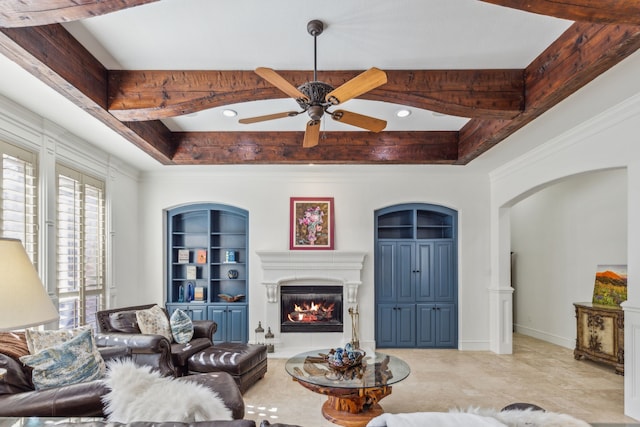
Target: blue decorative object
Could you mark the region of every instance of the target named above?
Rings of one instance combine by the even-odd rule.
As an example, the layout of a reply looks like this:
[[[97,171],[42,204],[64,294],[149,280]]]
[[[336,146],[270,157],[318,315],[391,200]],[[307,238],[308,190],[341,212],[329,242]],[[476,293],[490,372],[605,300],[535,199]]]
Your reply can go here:
[[[185,298],[184,291],[184,286],[182,285],[179,286],[178,295],[178,302],[184,302],[184,296]]]
[[[192,302],[194,299],[194,290],[195,286],[194,282],[188,282],[187,287],[187,291],[186,302]]]

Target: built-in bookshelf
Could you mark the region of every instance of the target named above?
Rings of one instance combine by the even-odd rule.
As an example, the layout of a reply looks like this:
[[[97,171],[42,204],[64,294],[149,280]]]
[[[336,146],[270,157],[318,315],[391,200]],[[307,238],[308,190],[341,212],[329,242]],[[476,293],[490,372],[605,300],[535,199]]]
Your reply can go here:
[[[218,331],[214,339],[225,341],[233,340],[246,342],[248,335],[246,314],[240,321],[237,312],[246,313],[248,301],[248,268],[247,264],[248,230],[248,212],[235,207],[217,204],[193,204],[172,209],[167,212],[167,309],[171,312],[179,307],[184,310],[194,319],[210,319],[218,322]],[[227,320],[223,313],[234,313]],[[245,324],[238,325],[239,321]]]

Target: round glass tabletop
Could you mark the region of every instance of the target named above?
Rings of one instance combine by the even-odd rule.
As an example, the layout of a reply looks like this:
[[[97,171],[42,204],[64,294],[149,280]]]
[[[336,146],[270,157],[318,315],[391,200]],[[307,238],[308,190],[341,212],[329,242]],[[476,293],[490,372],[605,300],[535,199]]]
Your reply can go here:
[[[387,386],[402,381],[410,374],[410,368],[406,362],[394,356],[376,352],[372,355],[366,354],[363,359],[361,365],[342,371],[331,370],[322,356],[329,353],[329,349],[306,352],[296,355],[287,360],[284,368],[294,379],[315,385],[337,388],[357,389]]]

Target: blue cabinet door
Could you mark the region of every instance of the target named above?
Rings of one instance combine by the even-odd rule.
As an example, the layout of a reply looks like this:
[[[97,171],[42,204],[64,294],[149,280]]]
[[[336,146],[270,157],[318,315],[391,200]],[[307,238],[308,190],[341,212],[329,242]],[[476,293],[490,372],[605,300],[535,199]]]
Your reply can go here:
[[[442,303],[438,303],[436,309],[436,341],[435,346],[441,348],[456,348],[457,338],[457,320],[455,306],[453,303],[444,304]]]
[[[247,306],[229,306],[227,310],[227,336],[225,341],[240,343],[247,343]]]
[[[416,317],[415,304],[398,304],[396,307],[397,325],[396,338],[397,336],[396,345],[398,347],[402,347],[406,348],[411,347],[415,347],[416,343]]]
[[[396,315],[395,304],[382,303],[377,305],[376,328],[376,343],[377,347],[395,347],[396,343],[397,317]]]
[[[213,306],[209,306],[208,313],[209,319],[214,321],[217,325],[217,329],[215,334],[213,338],[214,344],[217,343],[224,342],[226,337],[226,333],[225,329],[226,325],[226,306],[222,305],[217,305]]]
[[[376,296],[379,301],[384,302],[395,302],[396,292],[395,288],[396,278],[396,242],[379,242],[377,246],[376,281]]]
[[[247,306],[240,304],[231,304],[229,305],[210,305],[208,312],[209,319],[217,322],[217,330],[214,336],[214,343],[226,342],[247,343]]]
[[[454,277],[455,271],[454,264],[453,241],[440,241],[435,243],[434,287],[435,299],[439,302],[454,302],[455,298],[455,281]]]
[[[416,333],[415,308],[415,304],[378,304],[377,311],[376,343],[378,347],[415,347]]]
[[[417,341],[416,343],[417,347],[436,347],[436,313],[435,304],[417,304],[416,313],[417,311]]]
[[[206,307],[204,306],[201,307],[197,305],[191,304],[166,304],[167,311],[170,316],[176,309],[180,309],[186,313],[192,320],[206,320],[207,318]]]
[[[415,262],[416,290],[415,302],[427,302],[434,301],[435,297],[434,286],[434,249],[434,244],[430,242],[420,242],[416,244]]]
[[[395,280],[396,300],[398,302],[411,302],[415,300],[416,269],[414,260],[415,258],[415,243],[411,242],[397,242],[396,258],[395,262],[397,267]]]

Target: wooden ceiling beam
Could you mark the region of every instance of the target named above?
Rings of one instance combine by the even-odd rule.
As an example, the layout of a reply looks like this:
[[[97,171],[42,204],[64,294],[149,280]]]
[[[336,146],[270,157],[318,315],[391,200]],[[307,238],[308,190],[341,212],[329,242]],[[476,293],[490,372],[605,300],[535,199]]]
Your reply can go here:
[[[640,48],[640,26],[630,25],[615,25],[580,23],[574,23],[555,41],[527,67],[525,72],[526,104],[524,112],[512,120],[484,120],[472,119],[460,130],[459,155],[458,164],[466,164],[538,117]]]
[[[0,28],[36,26],[67,22],[83,19],[106,14],[132,7],[158,1],[159,0],[1,0],[0,5]]]
[[[362,132],[321,132],[319,145],[312,148],[302,148],[304,132],[179,132],[175,134],[180,145],[173,159],[176,164],[192,165],[255,164],[455,164],[457,156],[458,132],[384,132],[380,133]]]
[[[141,121],[168,118],[235,103],[282,98],[286,95],[251,71],[133,71],[109,70],[108,108],[111,114],[123,121]],[[511,118],[521,113],[524,106],[524,70],[387,70],[388,83],[359,97],[368,100],[390,102],[462,117],[489,118]],[[336,88],[356,76],[360,71],[319,71],[319,79]],[[305,83],[313,75],[306,71],[277,71],[280,75],[295,86]]]
[[[551,16],[567,20],[606,24],[613,24],[618,23],[623,24],[640,25],[640,3],[636,0],[538,0],[534,1],[528,0],[480,0],[488,3],[543,15]]]
[[[0,28],[0,52],[84,110],[163,164],[171,164],[171,159],[175,150],[175,144],[168,128],[158,121],[151,121],[131,126],[118,120],[106,111],[107,71],[90,53],[59,24],[43,26],[15,28]]]

